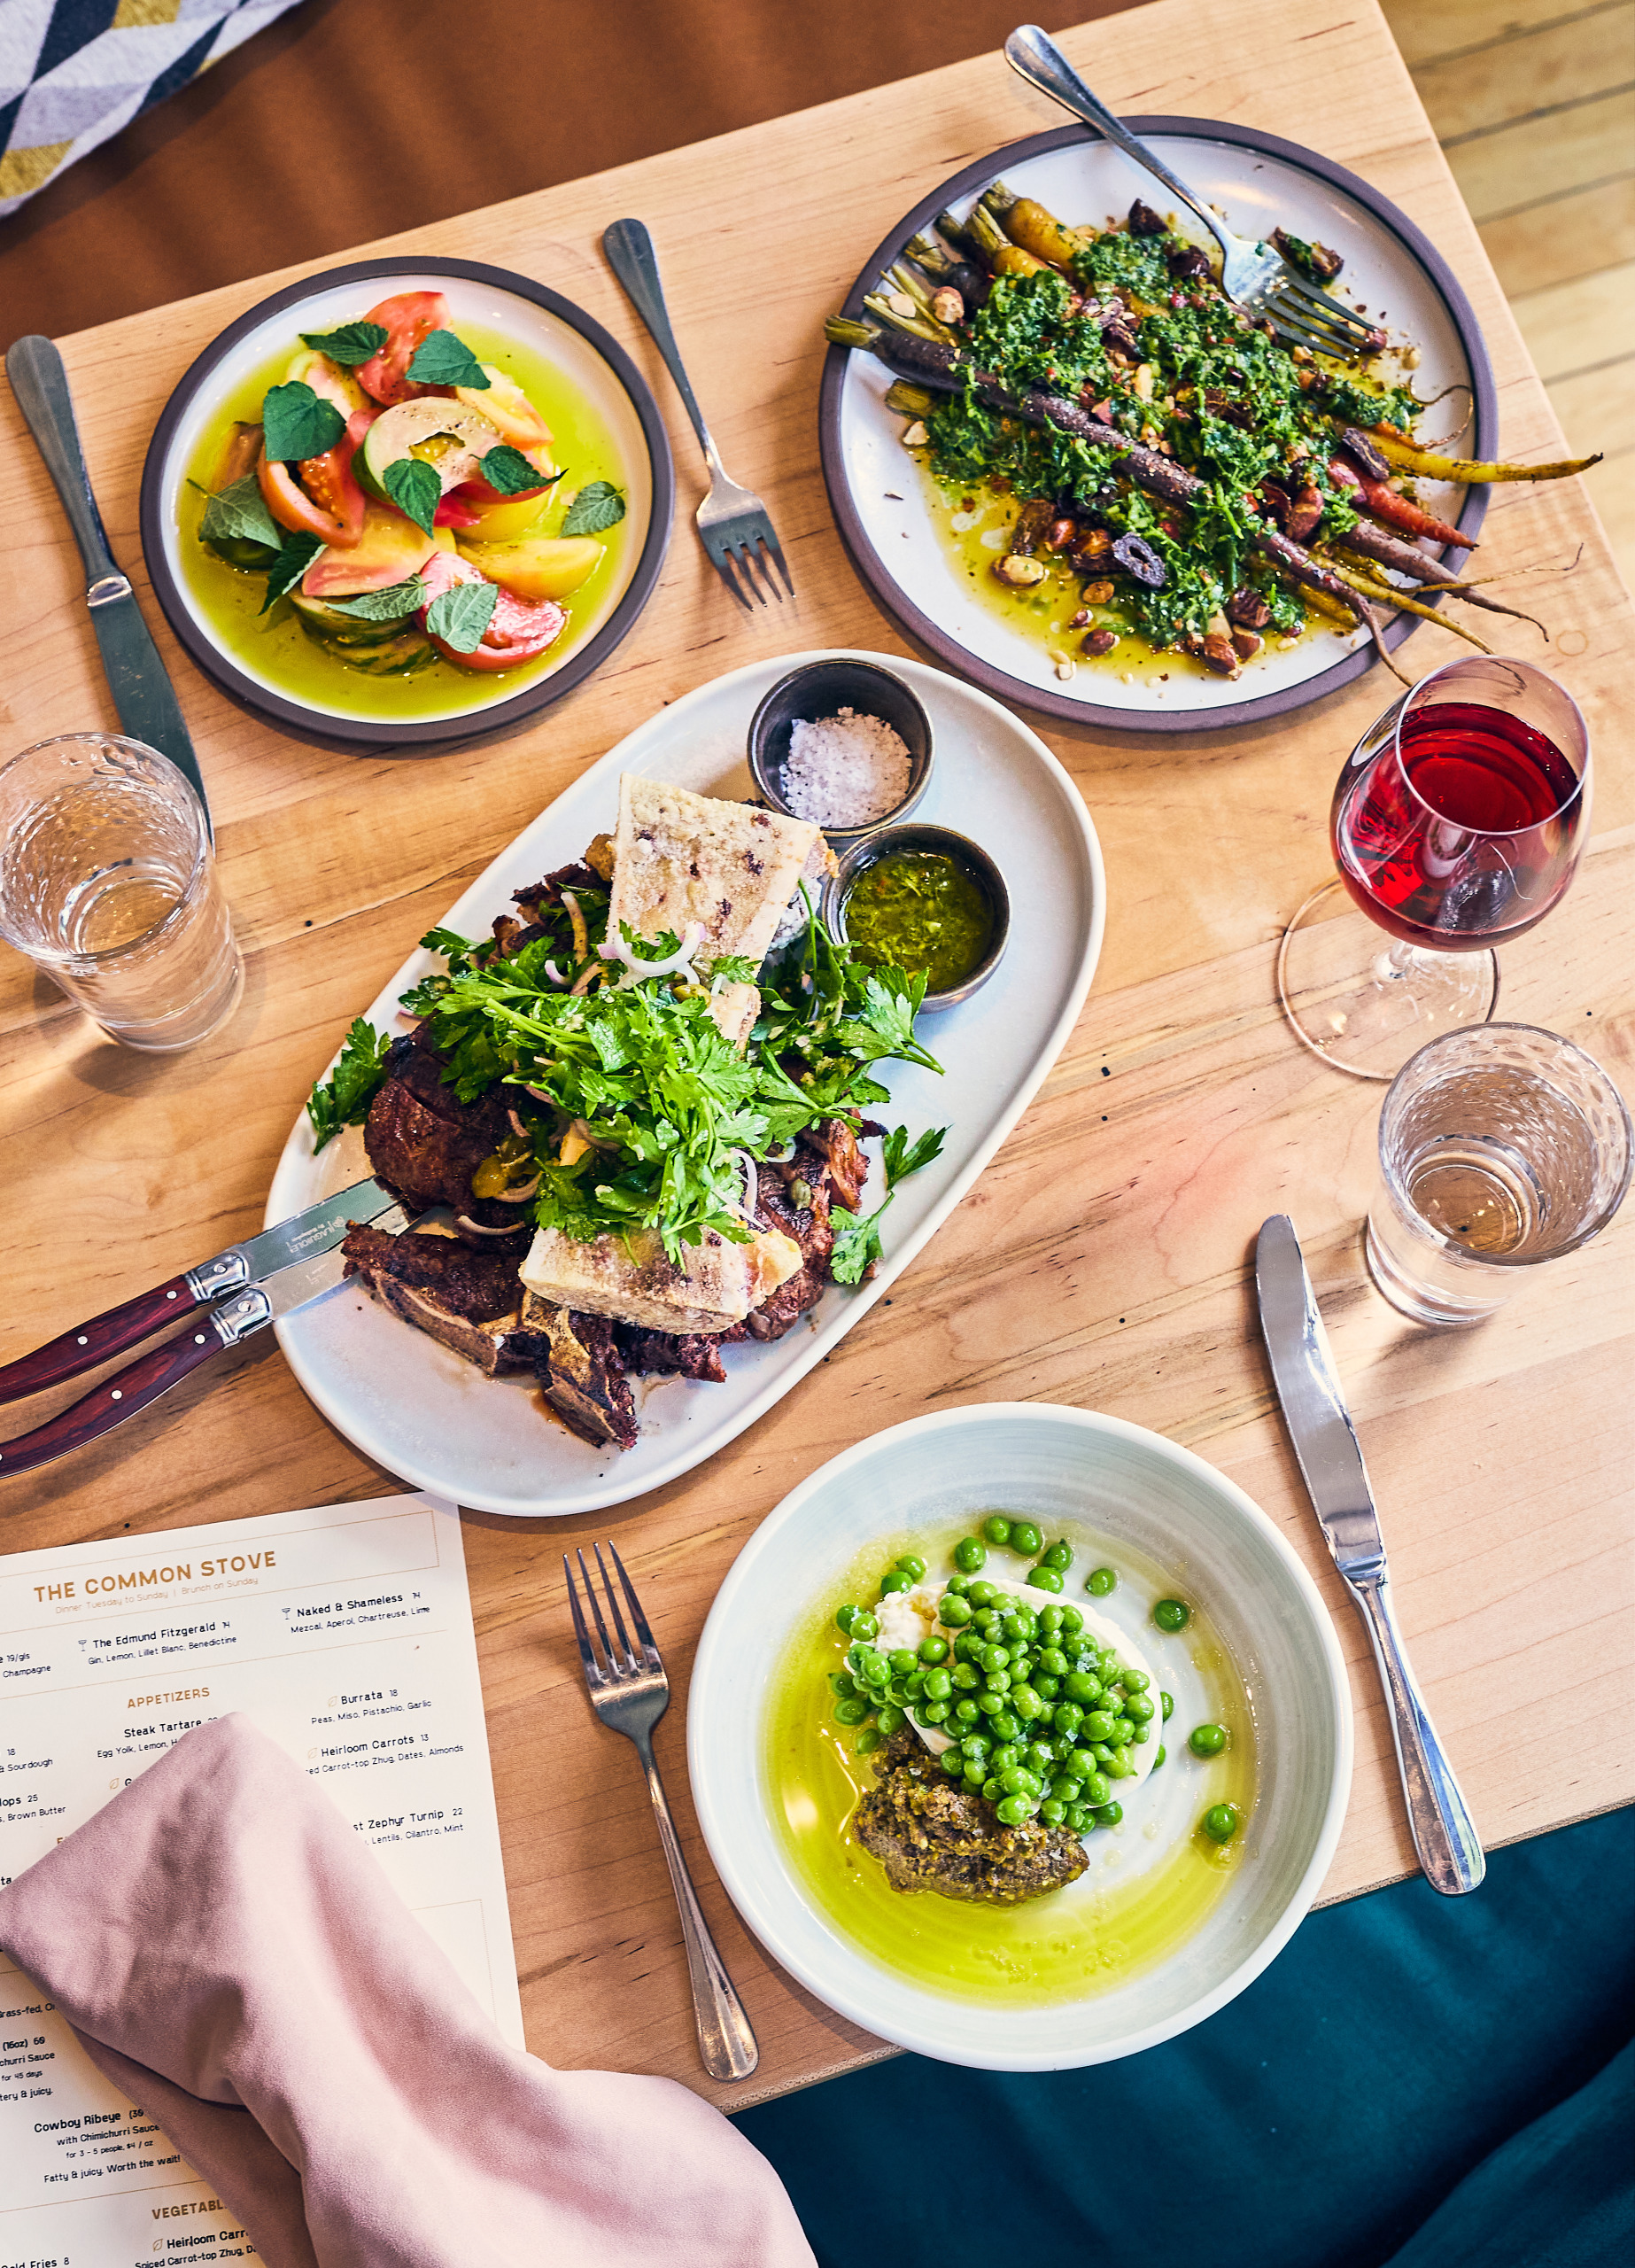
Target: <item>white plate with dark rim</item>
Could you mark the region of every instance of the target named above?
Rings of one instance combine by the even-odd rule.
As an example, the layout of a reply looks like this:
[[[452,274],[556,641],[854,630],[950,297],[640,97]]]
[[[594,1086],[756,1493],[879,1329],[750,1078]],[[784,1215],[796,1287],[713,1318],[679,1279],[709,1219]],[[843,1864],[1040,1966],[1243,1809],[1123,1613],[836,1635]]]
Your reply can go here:
[[[399,257],[365,260],[304,278],[259,302],[211,341],[177,383],[156,426],[144,462],[140,512],[143,548],[153,590],[172,631],[205,676],[239,705],[279,727],[328,744],[373,751],[432,752],[515,729],[577,687],[607,658],[632,628],[656,586],[670,540],[674,504],[673,465],[663,421],[644,377],[616,341],[576,304],[534,280],[479,263]],[[622,474],[627,509],[617,572],[587,620],[574,620],[572,642],[539,663],[497,674],[488,696],[401,718],[300,695],[272,666],[260,667],[226,647],[184,564],[179,508],[190,464],[223,404],[283,347],[296,351],[300,332],[332,330],[392,294],[441,291],[453,319],[501,334],[552,365],[571,384],[607,431]]]
[[[914,660],[863,652],[910,683],[931,715],[936,750],[933,780],[918,817],[946,821],[980,841],[1008,879],[1012,911],[1009,948],[996,975],[968,1002],[922,1022],[921,1036],[946,1068],[942,1077],[908,1065],[886,1067],[893,1100],[875,1109],[887,1122],[951,1128],[942,1156],[903,1184],[883,1224],[884,1260],[874,1280],[854,1289],[836,1286],[780,1340],[725,1348],[725,1385],[658,1379],[635,1384],[641,1436],[628,1452],[586,1445],[548,1418],[531,1380],[490,1379],[347,1284],[279,1321],[277,1336],[297,1379],[323,1416],[367,1455],[408,1481],[481,1511],[522,1517],[563,1515],[620,1503],[674,1480],[716,1452],[772,1407],[891,1286],[982,1170],[1034,1095],[1077,1019],[1099,957],[1105,916],[1105,881],[1096,831],[1072,781],[1038,737],[988,695]],[[515,889],[573,860],[616,818],[618,776],[628,770],[710,794],[746,800],[753,792],[745,755],[748,726],[763,695],[789,669],[824,656],[802,652],[761,660],[697,689],[663,710],[600,760],[514,841],[441,920],[467,936],[484,936]],[[266,1220],[281,1221],[368,1172],[360,1130],[349,1130],[316,1156],[304,1112],[289,1137],[269,1192]],[[399,996],[441,963],[416,950],[363,1013],[379,1029],[405,1031]],[[878,1202],[878,1166],[866,1200]]]
[[[1282,652],[1271,646],[1234,681],[1181,670],[1166,683],[1139,672],[1125,685],[1116,667],[1082,663],[1069,684],[1058,680],[1043,641],[1024,637],[976,597],[934,523],[924,477],[900,442],[905,421],[884,408],[891,375],[875,356],[830,347],[823,374],[819,421],[820,454],[832,506],[852,562],[877,600],[935,658],[994,694],[1053,717],[1096,727],[1152,732],[1197,731],[1260,721],[1304,706],[1357,678],[1375,659],[1367,633],[1321,630]],[[1445,261],[1402,212],[1358,176],[1297,144],[1236,123],[1141,115],[1127,122],[1242,235],[1257,238],[1280,224],[1344,254],[1341,284],[1399,338],[1419,346],[1415,390],[1427,400],[1454,388],[1446,414],[1421,426],[1428,439],[1446,439],[1464,424],[1461,452],[1485,459],[1498,446],[1497,394],[1476,316]],[[864,294],[944,208],[963,214],[995,178],[1041,202],[1071,225],[1098,224],[1126,213],[1135,197],[1168,209],[1154,179],[1084,127],[1072,124],[1006,146],[945,181],[896,225],[865,266],[841,312],[864,320]],[[1488,491],[1420,484],[1425,506],[1475,537],[1485,514]],[[1385,631],[1391,647],[1410,635],[1418,618],[1399,614]]]
[[[720,1588],[701,1635],[688,1691],[688,1772],[700,1822],[720,1878],[748,1926],[787,1971],[832,2008],[899,2047],[952,2062],[1003,2070],[1061,2070],[1111,2061],[1161,2043],[1216,2012],[1260,1974],[1303,1920],[1329,1868],[1346,1812],[1353,1752],[1351,1691],[1338,1639],[1313,1581],[1274,1522],[1237,1487],[1190,1451],[1126,1420],[1058,1404],[1002,1402],[943,1410],[886,1430],[823,1464],[756,1527]],[[1156,1566],[1205,1612],[1229,1651],[1246,1691],[1255,1729],[1255,1791],[1237,1861],[1197,1929],[1154,1965],[1096,1993],[1031,2006],[996,2005],[930,1989],[861,1950],[824,1914],[796,1876],[775,1824],[767,1720],[779,1666],[803,1625],[833,1598],[859,1550],[971,1521],[995,1508],[1035,1514],[1049,1534],[1081,1524]],[[1176,1728],[1203,1696],[1189,1689],[1182,1645],[1142,1621],[1148,1602],[1123,1595],[1094,1603],[1119,1619],[1176,1693]],[[1189,1791],[1178,1738],[1164,1782],[1143,1783],[1158,1797],[1159,1858],[1210,1798]],[[1122,1858],[1121,1879],[1143,1864],[1140,1826],[1133,1815],[1091,1837],[1092,1872],[1052,1896],[1052,1905],[1096,1893],[1095,1859]]]

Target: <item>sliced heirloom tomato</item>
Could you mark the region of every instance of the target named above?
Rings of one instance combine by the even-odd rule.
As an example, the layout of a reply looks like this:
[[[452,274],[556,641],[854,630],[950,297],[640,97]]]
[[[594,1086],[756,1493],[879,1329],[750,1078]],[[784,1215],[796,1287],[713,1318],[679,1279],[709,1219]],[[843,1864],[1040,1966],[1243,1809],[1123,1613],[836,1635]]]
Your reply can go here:
[[[329,452],[299,464],[299,485],[286,464],[261,457],[257,468],[258,483],[269,511],[279,524],[291,532],[313,533],[335,548],[350,549],[358,544],[363,530],[367,500],[352,470],[353,456],[378,413],[372,408],[353,412],[340,439]]]
[[[450,327],[449,308],[441,292],[414,292],[393,296],[370,310],[365,321],[383,326],[389,333],[385,343],[376,355],[357,369],[354,376],[366,392],[382,405],[392,405],[435,390],[407,378],[407,369],[420,346],[432,331]]]
[[[456,387],[456,396],[469,408],[478,410],[496,426],[507,442],[525,454],[549,446],[554,438],[550,428],[520,386],[496,365],[482,364],[481,368],[489,383],[487,389]]]
[[[561,633],[568,618],[564,609],[552,602],[527,602],[501,589],[498,591],[494,611],[480,645],[472,652],[461,652],[433,635],[431,641],[444,658],[457,667],[483,672],[500,672],[518,666],[545,652]],[[422,570],[428,592],[427,607],[456,584],[487,580],[471,563],[453,554],[438,551]]]

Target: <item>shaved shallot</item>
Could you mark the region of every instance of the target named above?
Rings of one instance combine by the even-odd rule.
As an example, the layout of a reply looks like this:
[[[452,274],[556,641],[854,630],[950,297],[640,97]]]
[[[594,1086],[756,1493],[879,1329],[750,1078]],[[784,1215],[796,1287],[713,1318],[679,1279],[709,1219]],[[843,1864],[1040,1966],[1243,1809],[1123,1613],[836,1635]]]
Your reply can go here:
[[[508,1107],[508,1117],[513,1131],[521,1138],[526,1139],[531,1138],[531,1130],[523,1121],[515,1108]]]
[[[560,988],[569,986],[570,977],[558,969],[554,959],[546,959],[543,965],[543,972],[553,984]]]
[[[496,1194],[492,1201],[511,1205],[522,1204],[531,1198],[539,1188],[541,1175],[537,1171],[527,1182]]]
[[[562,903],[568,912],[572,924],[574,956],[576,961],[585,959],[590,950],[588,927],[573,890],[563,889],[561,893]]]
[[[740,1169],[744,1177],[745,1188],[741,1203],[730,1208],[739,1213],[749,1226],[754,1227],[758,1206],[758,1174],[756,1161],[748,1150],[740,1148],[731,1152],[732,1161]]]
[[[635,954],[623,940],[606,936],[599,950],[602,959],[624,963],[626,974],[619,980],[618,990],[654,978],[678,974],[695,983],[696,977],[691,960],[702,944],[705,933],[701,924],[689,923],[678,950],[663,959],[648,961]]]
[[[498,1226],[490,1226],[477,1223],[462,1213],[456,1216],[456,1220],[459,1226],[478,1235],[500,1237],[515,1235],[523,1223],[508,1223]]]

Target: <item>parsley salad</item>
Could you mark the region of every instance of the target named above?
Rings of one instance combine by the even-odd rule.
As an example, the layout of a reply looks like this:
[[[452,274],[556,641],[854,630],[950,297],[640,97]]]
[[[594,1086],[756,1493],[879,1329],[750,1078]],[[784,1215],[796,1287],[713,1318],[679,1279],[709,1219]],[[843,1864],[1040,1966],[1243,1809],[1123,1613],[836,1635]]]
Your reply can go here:
[[[415,711],[411,686],[464,680],[477,699],[492,698],[493,675],[527,669],[570,643],[576,611],[591,617],[608,582],[627,507],[608,442],[562,376],[500,341],[456,334],[440,291],[399,293],[331,331],[301,333],[294,355],[262,374],[208,438],[190,485],[197,548],[189,571],[229,647],[300,690],[332,701],[378,680],[385,710]]]
[[[677,936],[605,937],[609,892],[582,870],[570,888],[555,876],[524,902],[533,936],[518,946],[515,922],[502,916],[495,938],[477,944],[439,928],[421,941],[446,965],[402,997],[404,1010],[422,1020],[458,1102],[471,1103],[499,1087],[515,1099],[510,1132],[472,1177],[477,1198],[517,1203],[522,1224],[579,1241],[655,1233],[672,1263],[711,1236],[737,1245],[753,1242],[756,1177],[796,1157],[798,1138],[834,1120],[880,1133],[861,1114],[890,1099],[875,1070],[889,1058],[941,1071],[914,1035],[926,979],[864,961],[832,936],[807,900],[804,929],[768,966],[722,956],[701,981]],[[897,1184],[940,1154],[946,1128],[910,1135],[901,1126],[884,1134],[882,1201],[867,1212],[837,1208],[826,1273],[842,1285],[864,1281],[881,1255],[880,1224]],[[391,1039],[358,1019],[330,1076],[314,1087],[308,1107],[318,1149],[347,1124],[363,1124],[387,1073]],[[759,980],[760,1011],[742,1052],[724,1034],[711,1009],[724,988]]]

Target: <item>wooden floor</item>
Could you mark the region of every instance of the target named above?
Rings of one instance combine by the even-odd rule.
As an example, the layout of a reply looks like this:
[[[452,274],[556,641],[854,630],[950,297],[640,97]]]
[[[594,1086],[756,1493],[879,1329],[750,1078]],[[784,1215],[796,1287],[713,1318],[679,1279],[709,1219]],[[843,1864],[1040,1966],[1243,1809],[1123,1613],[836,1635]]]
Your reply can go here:
[[[1575,10],[1556,0],[1381,0],[1385,13],[1576,454],[1605,452],[1586,482],[1618,557],[1625,583],[1635,588],[1635,0],[1603,0]]]

